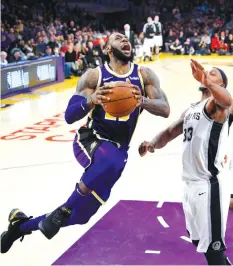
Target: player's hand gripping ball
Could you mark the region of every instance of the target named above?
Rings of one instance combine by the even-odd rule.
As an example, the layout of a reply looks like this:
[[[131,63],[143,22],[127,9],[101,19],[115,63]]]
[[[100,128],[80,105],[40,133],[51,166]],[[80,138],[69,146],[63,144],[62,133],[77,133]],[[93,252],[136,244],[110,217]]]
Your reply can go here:
[[[142,97],[140,89],[136,85],[131,84],[129,80],[125,82],[115,82],[105,83],[103,87],[98,88],[92,96],[92,100],[94,104],[101,104],[106,112],[112,116],[117,117],[121,117],[126,116],[133,112],[135,108],[141,105],[142,101]]]

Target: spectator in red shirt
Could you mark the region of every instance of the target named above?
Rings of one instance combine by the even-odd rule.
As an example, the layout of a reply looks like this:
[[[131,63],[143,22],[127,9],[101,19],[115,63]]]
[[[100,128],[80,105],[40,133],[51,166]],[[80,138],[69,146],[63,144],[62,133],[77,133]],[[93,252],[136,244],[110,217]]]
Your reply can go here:
[[[61,53],[65,54],[67,52],[68,48],[68,44],[67,40],[64,40],[62,43],[62,45],[60,51]]]
[[[211,41],[211,51],[215,53],[216,52],[220,49],[220,43],[218,33],[215,33],[214,36]]]
[[[220,40],[220,48],[218,54],[221,55],[226,55],[227,51],[228,48],[226,43],[223,42],[225,41]]]

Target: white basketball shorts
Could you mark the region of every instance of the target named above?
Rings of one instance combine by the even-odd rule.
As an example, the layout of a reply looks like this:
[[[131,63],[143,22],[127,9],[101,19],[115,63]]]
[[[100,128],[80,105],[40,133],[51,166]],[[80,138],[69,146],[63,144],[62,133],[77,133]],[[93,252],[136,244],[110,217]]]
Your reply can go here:
[[[154,36],[154,40],[153,38],[154,42],[154,46],[158,47],[162,47],[163,45],[163,40],[162,35],[158,35],[160,36]]]
[[[229,183],[223,178],[213,178],[209,181],[184,181],[184,189],[183,206],[186,223],[186,228],[190,235],[190,240],[198,241],[197,252],[205,253],[209,250],[214,251],[226,250],[225,241],[225,235],[230,199],[230,194]]]

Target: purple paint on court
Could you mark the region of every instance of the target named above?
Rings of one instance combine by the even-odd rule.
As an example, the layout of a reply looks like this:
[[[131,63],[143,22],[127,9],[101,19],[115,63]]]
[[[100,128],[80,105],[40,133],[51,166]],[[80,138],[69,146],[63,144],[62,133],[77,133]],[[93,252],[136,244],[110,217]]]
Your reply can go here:
[[[183,211],[181,203],[164,203],[162,208],[157,208],[157,202],[129,201],[120,201],[99,221],[81,238],[62,255],[53,265],[98,265],[96,264],[127,265],[131,264],[138,265],[201,265],[206,264],[204,256],[195,252],[194,246],[190,243],[180,238],[182,236],[187,236],[185,226]],[[231,260],[233,257],[233,213],[231,212],[228,220],[227,237],[228,255]],[[170,227],[165,228],[161,225],[157,218],[160,215]],[[160,254],[145,254],[145,250],[153,250],[160,251]]]

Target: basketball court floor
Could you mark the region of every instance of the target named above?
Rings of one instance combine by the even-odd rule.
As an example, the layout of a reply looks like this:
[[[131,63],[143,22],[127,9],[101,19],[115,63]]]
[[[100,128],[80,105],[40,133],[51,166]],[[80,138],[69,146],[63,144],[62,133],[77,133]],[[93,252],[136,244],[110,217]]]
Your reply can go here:
[[[146,112],[142,114],[131,144],[127,166],[121,178],[114,188],[110,199],[86,225],[63,228],[50,242],[39,231],[25,237],[24,242],[17,241],[8,253],[0,256],[0,265],[86,265],[100,264],[117,265],[197,265],[206,264],[203,256],[196,253],[186,233],[181,203],[182,195],[181,166],[182,137],[178,138],[163,149],[142,158],[138,155],[138,145],[145,140],[151,140],[154,135],[174,121],[190,104],[200,99],[199,85],[192,77],[188,58],[182,57],[170,57],[146,65],[155,71],[160,78],[161,86],[168,96],[171,107],[171,114],[169,118],[165,119],[153,116]],[[74,130],[85,123],[85,119],[73,125],[68,125],[64,122],[63,115],[69,99],[74,92],[76,79],[64,83],[36,90],[28,94],[23,94],[11,97],[1,101],[0,158],[0,232],[4,231],[7,226],[7,219],[11,208],[20,208],[27,214],[35,217],[42,214],[50,212],[65,201],[73,190],[83,171],[74,158],[72,148],[72,143],[74,136]],[[225,58],[199,57],[198,61],[204,63],[207,69],[213,66],[221,67],[227,74],[230,80],[229,89],[233,95],[233,86],[232,79],[233,75],[232,58]],[[233,213],[230,212],[227,233],[228,256],[233,260]]]

